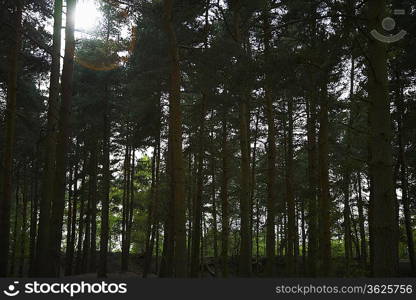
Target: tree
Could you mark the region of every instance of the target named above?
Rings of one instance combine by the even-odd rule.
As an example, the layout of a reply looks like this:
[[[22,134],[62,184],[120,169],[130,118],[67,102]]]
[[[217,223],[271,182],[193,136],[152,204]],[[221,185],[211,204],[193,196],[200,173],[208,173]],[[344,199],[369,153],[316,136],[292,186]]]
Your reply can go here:
[[[369,110],[370,143],[373,197],[373,204],[372,208],[374,216],[373,223],[373,246],[374,251],[373,276],[396,276],[398,268],[398,251],[397,226],[395,213],[396,211],[396,206],[393,195],[394,190],[393,185],[393,176],[392,169],[393,165],[391,139],[392,141],[392,131],[390,125],[390,108],[387,86],[388,86],[387,69],[387,45],[375,39],[371,38],[368,42],[368,59],[367,63]],[[367,5],[368,21],[368,29],[374,28],[381,31],[381,25],[379,21],[382,20],[386,12],[386,1],[380,1],[370,0]]]
[[[3,161],[2,180],[2,195],[0,201],[0,243],[2,244],[0,256],[0,277],[7,277],[9,250],[10,228],[10,209],[12,193],[12,183],[13,146],[15,141],[16,104],[17,94],[17,87],[18,68],[19,56],[22,40],[22,22],[23,2],[20,0],[16,0],[12,10],[13,30],[10,38],[10,42],[8,58],[9,63],[8,66],[7,93],[6,119],[5,138],[5,148]]]
[[[49,263],[49,252],[48,248],[50,233],[50,219],[52,203],[54,195],[53,184],[55,173],[57,132],[58,130],[60,86],[61,58],[61,40],[62,18],[62,12],[63,0],[54,0],[54,21],[51,70],[49,92],[48,107],[47,124],[46,147],[42,186],[42,196],[40,202],[39,226],[37,244],[36,267],[36,274],[39,276],[46,276],[50,275],[50,271],[46,267]]]
[[[62,75],[62,100],[59,115],[59,121],[58,125],[59,131],[57,136],[56,153],[56,165],[54,185],[54,201],[52,202],[51,219],[51,227],[49,243],[50,263],[50,275],[54,275],[59,274],[59,266],[61,247],[62,228],[65,200],[67,157],[68,152],[70,128],[69,126],[71,110],[73,85],[73,77],[75,42],[74,34],[75,24],[75,18],[76,0],[67,0],[67,14],[65,34],[65,54]]]
[[[164,16],[165,28],[168,39],[168,51],[171,62],[170,79],[169,108],[169,149],[171,161],[170,172],[170,178],[171,182],[173,207],[174,221],[174,239],[175,277],[186,277],[187,270],[186,257],[185,202],[184,175],[182,152],[182,115],[180,105],[180,71],[178,47],[174,25],[172,20],[173,16],[173,0],[164,0]]]

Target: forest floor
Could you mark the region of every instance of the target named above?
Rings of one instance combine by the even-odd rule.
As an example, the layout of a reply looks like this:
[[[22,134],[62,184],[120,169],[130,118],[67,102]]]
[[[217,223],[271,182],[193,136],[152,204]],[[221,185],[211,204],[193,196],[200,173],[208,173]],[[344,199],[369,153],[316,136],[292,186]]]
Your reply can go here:
[[[121,272],[121,253],[114,253],[108,256],[108,278],[113,279],[121,279],[137,277],[141,278],[143,276],[144,256],[131,256],[129,263],[129,271],[125,272]],[[345,260],[342,258],[334,258],[333,263],[333,277],[339,278],[350,277],[368,277],[368,273],[360,267],[359,263],[354,259],[351,263],[348,276],[346,273]],[[216,270],[213,257],[207,257],[203,266],[202,278],[216,278]],[[412,277],[411,268],[409,260],[400,260],[399,265],[399,277]],[[252,278],[261,278],[265,277],[263,273],[265,258],[259,258],[258,264],[253,263],[253,274]],[[277,257],[277,271],[276,278],[285,278],[285,265],[283,257]],[[229,268],[231,272],[230,277],[237,277],[237,267],[238,265],[235,258],[231,257]],[[64,278],[79,278],[92,279],[97,278],[96,273],[86,273],[72,276],[67,276]],[[299,273],[303,274],[303,264],[300,258],[299,265]],[[158,278],[157,274],[150,272],[146,278]],[[153,262],[151,270],[156,270],[155,265]],[[298,277],[306,277],[301,275]]]

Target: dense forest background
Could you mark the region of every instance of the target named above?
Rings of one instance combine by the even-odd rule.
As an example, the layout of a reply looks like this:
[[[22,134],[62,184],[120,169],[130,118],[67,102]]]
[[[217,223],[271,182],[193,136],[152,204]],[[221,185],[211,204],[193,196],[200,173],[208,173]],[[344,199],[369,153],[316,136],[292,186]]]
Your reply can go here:
[[[100,22],[90,32],[76,30],[75,6],[84,0],[0,0],[0,153],[1,157],[0,228],[0,276],[46,277],[126,274],[147,277],[312,277],[415,276],[416,149],[416,2],[408,0],[95,0],[101,12]],[[386,36],[406,29],[407,35],[397,43],[384,43],[373,37],[372,29]],[[395,9],[404,9],[404,14],[394,15]]]

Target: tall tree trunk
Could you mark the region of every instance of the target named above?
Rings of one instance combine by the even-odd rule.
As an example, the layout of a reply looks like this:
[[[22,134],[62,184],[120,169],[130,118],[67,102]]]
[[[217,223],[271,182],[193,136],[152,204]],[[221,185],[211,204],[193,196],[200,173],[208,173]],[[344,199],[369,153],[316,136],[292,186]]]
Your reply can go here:
[[[13,277],[17,274],[15,274],[16,256],[19,233],[18,232],[19,228],[18,224],[19,218],[18,218],[20,210],[21,210],[20,205],[20,186],[19,181],[20,177],[20,173],[21,172],[17,171],[16,178],[15,199],[15,212],[14,216],[13,237],[13,242],[11,246],[10,268],[9,274]]]
[[[22,197],[23,202],[22,209],[22,216],[20,243],[20,247],[19,266],[18,273],[19,277],[23,277],[23,274],[25,262],[26,236],[27,236],[27,211],[28,199],[29,195],[27,178],[28,176],[27,167],[24,167],[23,186],[23,193]]]
[[[67,13],[65,35],[66,44],[65,47],[65,55],[62,76],[62,100],[60,109],[59,126],[59,132],[57,136],[56,157],[56,168],[54,186],[54,198],[52,204],[50,242],[49,248],[51,269],[50,276],[58,276],[60,272],[60,258],[63,218],[65,202],[65,198],[67,159],[68,147],[69,149],[70,119],[72,102],[73,80],[74,59],[75,45],[74,31],[75,27],[75,18],[76,0],[67,0]]]
[[[307,215],[308,223],[308,275],[312,277],[317,277],[318,248],[318,237],[319,239],[318,228],[318,170],[317,166],[318,160],[318,156],[316,136],[316,121],[317,116],[316,111],[316,96],[315,92],[311,92],[311,97],[307,102],[307,112],[308,116],[307,121],[308,167],[308,191],[309,195],[308,200],[308,217]]]
[[[36,161],[32,166],[31,175],[32,179],[31,180],[32,184],[31,201],[31,206],[30,229],[30,234],[29,257],[29,265],[28,276],[31,277],[35,276],[35,272],[36,242],[37,223],[38,219],[38,207],[39,203],[38,194],[38,162]]]
[[[360,247],[361,257],[360,255],[362,265],[364,269],[366,269],[367,263],[367,256],[368,258],[367,250],[367,246],[365,230],[365,226],[364,205],[362,195],[362,182],[361,173],[359,170],[357,178],[358,184],[357,183],[358,195],[357,204],[358,212],[358,216],[360,239]]]
[[[69,188],[71,190],[73,184],[72,196],[73,200],[72,201],[72,209],[69,208],[68,212],[69,216],[67,217],[72,221],[67,223],[69,227],[70,225],[70,229],[68,229],[67,235],[66,263],[65,261],[65,275],[70,276],[73,272],[73,262],[75,249],[76,223],[77,205],[78,191],[77,187],[78,177],[78,163],[76,160],[74,164],[74,170],[73,179],[74,180],[70,181]],[[78,144],[75,153],[75,159],[78,151]],[[68,200],[71,201],[71,196]]]
[[[229,232],[229,214],[228,191],[228,182],[229,178],[228,171],[228,144],[227,111],[224,106],[222,125],[222,165],[221,192],[221,226],[222,230],[221,235],[221,252],[222,274],[223,277],[228,277],[228,264]]]
[[[163,243],[162,256],[159,274],[160,277],[173,277],[174,244],[174,215],[175,211],[174,208],[172,180],[169,179],[169,193],[167,197],[167,214],[164,221],[163,228]],[[171,174],[171,170],[172,152],[170,149],[172,145],[172,142],[168,141],[168,146],[166,168],[167,174]],[[168,135],[168,140],[170,140],[172,136]]]
[[[58,118],[60,87],[61,55],[61,41],[62,19],[62,14],[63,0],[55,0],[54,5],[54,21],[51,70],[49,92],[47,121],[46,144],[44,170],[42,180],[42,195],[40,201],[40,208],[38,232],[36,258],[36,268],[35,272],[37,276],[51,276],[51,270],[47,267],[50,261],[49,248],[51,207],[54,195],[54,186],[56,155],[56,148],[58,125]]]
[[[86,199],[85,211],[84,224],[85,231],[84,238],[82,245],[82,254],[81,269],[81,273],[85,273],[88,271],[89,263],[90,246],[91,232],[91,198],[88,192],[88,199],[85,194],[87,194],[87,187],[85,187],[84,196],[83,202],[84,200],[84,203]],[[90,185],[89,183],[88,181],[88,185]],[[89,188],[88,186],[88,190],[89,192]]]
[[[159,198],[159,188],[160,154],[160,131],[159,131],[154,149],[154,152],[152,160],[152,176],[151,199],[148,211],[149,216],[147,222],[148,222],[146,232],[147,235],[146,240],[146,244],[145,261],[143,273],[143,278],[146,278],[151,268],[153,254],[153,250],[155,245],[155,240],[157,233],[158,228]],[[156,248],[158,245],[156,242]]]
[[[319,118],[320,119],[319,138],[319,169],[320,197],[319,202],[320,220],[319,224],[320,228],[319,233],[319,251],[321,256],[320,265],[320,276],[329,276],[331,271],[331,243],[330,220],[330,202],[329,179],[329,164],[328,160],[329,152],[329,144],[328,140],[329,134],[328,100],[326,81],[325,81],[322,87],[321,94],[321,98]]]
[[[194,204],[193,226],[192,239],[191,271],[190,274],[191,277],[199,277],[201,263],[199,259],[200,248],[201,234],[201,227],[196,224],[201,224],[202,216],[202,206],[203,182],[204,178],[203,175],[205,151],[204,141],[205,127],[206,103],[206,95],[203,91],[200,107],[200,117],[199,122],[200,126],[198,136],[198,146],[197,163],[197,187]]]
[[[249,194],[250,176],[249,178],[250,166],[249,139],[248,127],[249,129],[248,110],[248,100],[245,92],[243,88],[239,93],[240,98],[239,107],[239,135],[241,156],[240,185],[240,213],[241,217],[240,232],[240,250],[239,275],[242,277],[249,277],[251,274],[251,248],[250,211],[250,201]],[[242,45],[243,39],[241,29],[241,16],[240,12],[242,7],[242,1],[238,0],[233,3],[232,11],[233,15],[234,37],[236,44],[236,49],[239,60],[238,64],[242,64],[241,57],[244,51]]]
[[[416,268],[415,253],[413,232],[412,223],[412,219],[409,200],[409,187],[407,171],[407,163],[405,149],[406,146],[403,134],[404,134],[405,130],[403,123],[405,116],[405,111],[404,94],[399,74],[396,74],[396,103],[398,114],[397,118],[398,136],[398,162],[400,165],[400,171],[399,176],[401,185],[402,197],[401,201],[403,206],[403,209],[408,250],[409,258],[413,275],[416,275]]]
[[[218,216],[217,209],[216,187],[216,162],[215,157],[212,153],[211,163],[212,183],[211,191],[212,203],[212,211],[213,225],[212,223],[213,229],[213,240],[214,260],[214,269],[216,276],[218,273],[218,231],[217,214]]]
[[[305,201],[302,201],[300,211],[301,209],[300,215],[301,213],[301,227],[302,247],[302,272],[304,275],[305,277],[307,274],[307,266],[306,268],[307,261],[307,257],[306,253],[307,253],[306,233],[305,206]]]
[[[66,229],[67,227],[66,236],[66,246],[65,261],[65,265],[64,274],[66,275],[68,271],[68,266],[69,248],[71,235],[72,225],[73,220],[72,219],[73,199],[72,180],[73,182],[74,174],[74,167],[71,161],[69,164],[68,191],[68,205],[67,216],[67,220]]]
[[[344,248],[346,264],[346,272],[348,275],[350,271],[350,267],[352,256],[352,244],[351,221],[351,215],[349,199],[350,199],[350,175],[349,170],[346,170],[344,176],[343,180],[344,198],[344,207],[343,211],[344,223]]]
[[[8,56],[7,100],[5,115],[5,132],[3,166],[2,179],[2,194],[0,198],[0,277],[7,277],[8,268],[10,229],[10,212],[12,193],[12,175],[13,153],[15,137],[16,104],[17,92],[17,80],[19,55],[22,41],[22,15],[23,5],[22,0],[16,0],[13,8],[14,24]]]
[[[107,256],[109,245],[110,234],[109,221],[109,212],[110,200],[109,196],[110,190],[111,170],[110,161],[110,146],[111,124],[111,120],[110,116],[111,110],[108,95],[108,85],[106,82],[104,90],[106,94],[104,97],[103,129],[103,146],[102,144],[103,161],[102,196],[101,224],[100,241],[100,249],[98,271],[98,277],[102,278],[107,276]]]
[[[287,141],[286,172],[286,182],[287,204],[288,227],[287,230],[288,244],[287,255],[287,272],[290,277],[296,274],[296,255],[295,250],[298,246],[297,242],[297,225],[295,209],[295,203],[293,185],[294,178],[293,169],[293,159],[294,154],[293,143],[293,100],[289,95],[288,102],[288,108],[287,112],[288,118]]]
[[[131,233],[133,218],[134,208],[133,204],[134,198],[134,188],[135,166],[135,149],[136,148],[132,147],[131,154],[131,161],[129,165],[130,167],[128,185],[129,183],[129,191],[127,199],[126,222],[126,226],[124,252],[124,261],[123,272],[128,270],[130,255],[131,237]]]
[[[373,202],[374,218],[373,222],[374,254],[373,275],[389,277],[397,275],[398,269],[398,226],[395,215],[396,209],[394,198],[394,191],[392,167],[393,165],[391,141],[392,141],[392,132],[390,120],[390,104],[388,95],[387,50],[386,44],[371,38],[368,45],[368,94],[370,105],[370,111],[369,116],[370,122],[371,164],[373,180],[373,189],[374,193]],[[382,33],[381,21],[386,14],[386,0],[369,0],[367,4],[368,14],[368,27],[370,30],[375,29]]]
[[[354,94],[355,72],[355,64],[354,57],[351,57],[350,85],[349,106],[350,104],[348,126],[345,133],[346,145],[346,152],[344,164],[343,184],[344,202],[344,208],[343,212],[344,220],[344,248],[346,264],[346,273],[349,274],[350,270],[350,266],[352,255],[352,240],[351,225],[351,221],[350,198],[351,169],[349,160],[351,155],[351,136],[350,129],[352,126],[352,109]]]
[[[241,154],[241,170],[240,201],[241,224],[240,239],[240,255],[239,274],[243,277],[249,277],[251,274],[251,243],[249,201],[249,173],[250,165],[248,148],[247,113],[247,106],[246,99],[241,99],[239,110],[239,130]]]
[[[90,161],[89,170],[89,187],[90,219],[89,218],[91,229],[90,236],[91,234],[89,250],[90,251],[89,258],[89,262],[88,271],[93,274],[96,270],[96,241],[97,227],[96,223],[97,215],[97,189],[98,179],[97,175],[98,163],[98,140],[97,133],[93,129],[92,136],[93,134],[92,140]]]
[[[143,271],[143,278],[146,278],[149,272],[151,265],[152,261],[153,249],[151,249],[152,239],[153,238],[152,234],[153,226],[152,228],[154,217],[155,196],[156,176],[156,163],[157,149],[157,145],[154,146],[153,154],[151,162],[151,181],[150,194],[148,208],[147,212],[145,244],[145,257]]]
[[[82,171],[81,175],[80,196],[80,208],[78,224],[77,253],[76,257],[75,270],[75,274],[80,274],[83,270],[83,253],[82,249],[84,240],[84,230],[87,226],[87,218],[86,211],[88,211],[88,205],[85,210],[85,201],[86,197],[85,196],[86,192],[85,185],[86,172],[88,164],[88,152],[84,147],[84,153]]]
[[[180,83],[181,79],[180,70],[178,45],[175,31],[172,19],[173,11],[173,0],[164,0],[164,14],[165,28],[169,43],[169,56],[171,61],[170,78],[169,109],[169,132],[171,145],[170,150],[172,153],[171,158],[171,176],[173,192],[174,212],[174,238],[175,242],[174,247],[175,277],[186,277],[187,274],[186,248],[186,210],[183,157],[182,156],[182,115],[180,101]]]
[[[130,181],[131,177],[130,173],[131,169],[130,167],[131,157],[131,148],[128,144],[129,144],[129,133],[127,133],[126,139],[127,145],[126,143],[126,149],[124,161],[124,177],[123,188],[122,211],[122,237],[121,246],[122,250],[121,263],[121,269],[123,272],[127,271],[128,265],[128,261],[127,263],[128,258],[127,249],[126,244],[127,246],[127,236],[128,214],[129,210],[130,188]]]
[[[265,114],[266,116],[268,129],[267,134],[267,208],[266,231],[266,256],[267,260],[266,265],[266,274],[271,277],[275,274],[275,246],[276,242],[275,233],[275,217],[276,195],[275,191],[276,175],[276,135],[273,106],[273,97],[271,92],[270,81],[268,74],[266,74],[265,85]],[[270,18],[269,8],[267,6],[263,12],[264,16],[264,30],[265,59],[267,63],[270,59],[270,43],[271,39]]]

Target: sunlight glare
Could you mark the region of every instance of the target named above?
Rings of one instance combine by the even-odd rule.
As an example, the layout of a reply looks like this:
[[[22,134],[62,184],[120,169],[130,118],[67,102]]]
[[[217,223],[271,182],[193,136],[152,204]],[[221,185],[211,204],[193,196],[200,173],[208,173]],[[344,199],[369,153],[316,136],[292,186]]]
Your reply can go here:
[[[90,31],[97,27],[101,14],[99,10],[97,5],[96,0],[79,0],[77,4],[75,17],[76,19],[76,28],[81,31]]]

